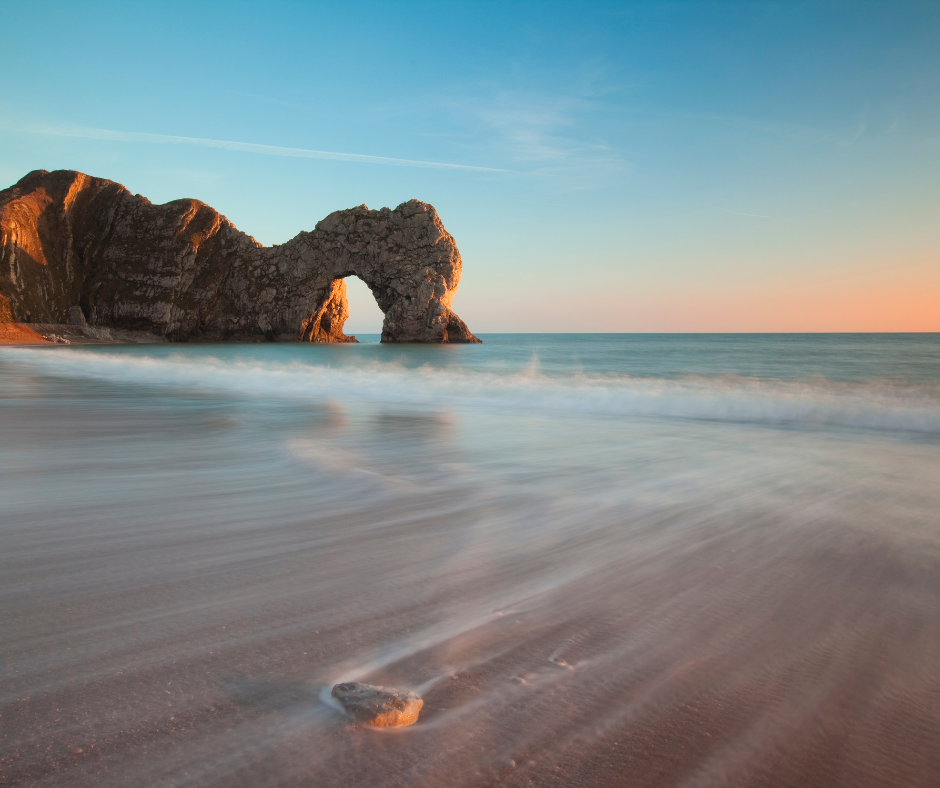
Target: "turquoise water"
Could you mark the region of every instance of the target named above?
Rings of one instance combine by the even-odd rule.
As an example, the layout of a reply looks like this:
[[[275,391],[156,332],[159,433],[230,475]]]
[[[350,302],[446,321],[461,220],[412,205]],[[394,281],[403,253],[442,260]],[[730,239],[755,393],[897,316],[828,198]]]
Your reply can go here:
[[[429,364],[435,366],[457,365],[479,371],[516,371],[529,368],[534,361],[542,375],[563,376],[578,373],[673,379],[691,375],[715,377],[730,375],[789,380],[824,378],[834,381],[868,382],[877,379],[936,385],[940,376],[940,334],[909,334],[504,334],[480,335],[486,339],[481,349],[455,345],[445,349],[411,347],[399,357],[406,366]],[[359,335],[360,343],[374,345],[368,356],[358,347],[359,359],[383,360],[395,354],[393,348],[380,345],[378,335]],[[330,364],[325,354],[316,361]]]
[[[708,377],[738,376],[769,380],[826,380],[844,382],[894,381],[903,383],[937,385],[940,378],[940,334],[483,334],[483,346],[381,345],[378,334],[359,334],[359,345],[116,345],[71,347],[69,351],[163,359],[177,356],[240,359],[341,367],[395,362],[408,369],[425,366],[504,374],[533,371],[552,377],[586,374],[672,379],[697,375]]]
[[[363,336],[360,345],[124,345],[0,348],[0,718],[4,779],[54,785],[359,785],[620,784],[629,766],[632,784],[719,784],[717,774],[744,785],[863,785],[927,784],[936,772],[940,740],[933,703],[940,681],[940,334],[884,335],[483,335],[478,346],[394,346]],[[328,699],[332,682],[360,680],[418,690],[426,700],[419,724],[391,737],[352,732]],[[808,741],[803,732],[825,724],[826,736]],[[881,747],[887,729],[905,746]]]
[[[487,335],[484,346],[381,345],[377,336],[365,335],[360,345],[113,345],[9,350],[8,358],[32,370],[68,379],[163,388],[159,396],[190,392],[235,397],[296,397],[315,405],[343,403],[347,407],[456,410],[462,413],[523,412],[528,414],[564,412],[568,417],[660,417],[802,425],[812,424],[932,433],[940,432],[940,334],[847,335]]]

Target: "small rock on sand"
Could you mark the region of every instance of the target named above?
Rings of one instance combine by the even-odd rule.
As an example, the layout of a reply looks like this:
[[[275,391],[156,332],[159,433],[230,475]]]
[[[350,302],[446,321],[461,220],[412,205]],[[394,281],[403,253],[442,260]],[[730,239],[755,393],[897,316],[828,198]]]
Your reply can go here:
[[[334,686],[331,693],[342,705],[347,714],[357,723],[372,727],[393,727],[413,724],[417,721],[419,713],[423,705],[423,700],[413,692],[355,682],[345,682]]]

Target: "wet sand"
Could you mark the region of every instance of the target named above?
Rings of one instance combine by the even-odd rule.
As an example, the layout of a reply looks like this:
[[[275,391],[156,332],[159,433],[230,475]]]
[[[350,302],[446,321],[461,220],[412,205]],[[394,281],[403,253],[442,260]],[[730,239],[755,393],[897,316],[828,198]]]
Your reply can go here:
[[[934,786],[940,773],[940,447],[933,437],[657,421],[560,420],[543,416],[359,409],[347,403],[255,402],[190,391],[174,396],[74,380],[58,383],[33,376],[3,390],[1,466],[4,498],[0,574],[0,784],[40,786],[908,786]],[[323,700],[333,682],[357,680],[417,690],[426,701],[417,725],[391,732],[352,726]]]
[[[233,538],[188,538],[192,561],[204,567],[145,581],[141,597],[160,596],[160,611],[138,605],[127,582],[114,589],[64,596],[53,616],[57,628],[39,641],[73,643],[56,656],[36,643],[30,680],[8,675],[4,708],[3,784],[58,785],[604,785],[931,786],[940,772],[938,556],[905,554],[877,540],[805,533],[800,549],[715,531],[694,551],[648,552],[640,565],[627,557],[565,584],[563,591],[517,595],[506,609],[494,610],[481,601],[480,587],[505,600],[521,581],[515,567],[468,567],[464,577],[434,578],[427,589],[404,589],[421,576],[418,558],[440,560],[445,541],[427,524],[400,525],[371,542],[333,532],[329,550],[317,550],[301,527],[265,539],[264,569],[234,559],[262,536],[256,528]],[[426,700],[419,725],[396,732],[365,731],[351,726],[318,700],[334,681],[350,678],[416,687]],[[100,571],[117,556],[72,544],[67,575]],[[197,574],[222,571],[227,592],[208,596]],[[146,540],[155,563],[169,550],[169,533]],[[402,556],[402,544],[415,551],[412,560]],[[440,620],[442,607],[459,613]]]

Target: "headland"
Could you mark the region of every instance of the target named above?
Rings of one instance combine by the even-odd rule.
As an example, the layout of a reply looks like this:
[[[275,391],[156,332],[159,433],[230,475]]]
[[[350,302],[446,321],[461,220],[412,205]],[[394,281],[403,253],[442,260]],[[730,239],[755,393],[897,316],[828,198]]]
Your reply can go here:
[[[80,341],[253,341],[356,342],[342,330],[349,313],[344,277],[356,275],[368,285],[384,315],[382,342],[471,343],[480,342],[450,307],[463,270],[459,250],[432,205],[413,199],[393,209],[369,210],[365,205],[331,213],[310,232],[302,232],[285,244],[264,247],[211,207],[193,198],[156,205],[115,182],[73,171],[36,170],[0,194],[0,322],[27,325],[3,330],[0,343],[8,336],[39,342],[44,334],[61,336],[68,325]],[[49,330],[30,333],[30,325],[39,323]]]

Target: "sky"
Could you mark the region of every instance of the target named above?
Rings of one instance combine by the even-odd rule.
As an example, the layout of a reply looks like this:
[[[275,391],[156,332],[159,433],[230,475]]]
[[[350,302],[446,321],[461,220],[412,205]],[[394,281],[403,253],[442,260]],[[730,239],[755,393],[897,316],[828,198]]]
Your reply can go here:
[[[772,2],[466,3],[14,2],[0,0],[0,189],[35,169],[72,169],[115,180],[158,203],[191,196],[210,204],[264,244],[282,243],[335,210],[365,204],[375,209],[417,198],[433,204],[461,250],[464,268],[454,308],[474,332],[623,332],[940,331],[940,2]],[[378,333],[382,316],[364,284],[351,278],[349,333]]]

